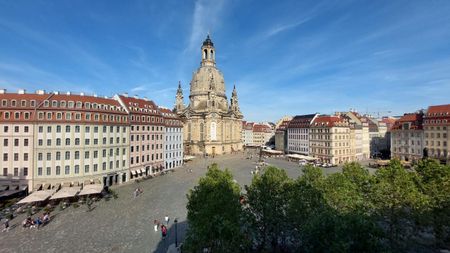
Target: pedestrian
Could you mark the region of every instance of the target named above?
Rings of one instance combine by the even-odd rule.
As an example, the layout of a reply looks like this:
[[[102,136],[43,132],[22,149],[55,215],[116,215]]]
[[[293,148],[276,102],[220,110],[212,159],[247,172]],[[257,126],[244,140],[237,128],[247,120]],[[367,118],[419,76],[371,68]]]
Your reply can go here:
[[[156,220],[154,220],[154,231],[157,232],[158,230],[158,221]]]
[[[167,234],[167,229],[165,225],[161,225],[161,232],[163,240],[164,240]]]
[[[9,219],[6,219],[4,223],[4,230],[3,228],[2,232],[8,232],[9,230]]]
[[[166,225],[170,224],[169,223],[169,219],[170,220],[168,215],[166,215],[165,218]]]

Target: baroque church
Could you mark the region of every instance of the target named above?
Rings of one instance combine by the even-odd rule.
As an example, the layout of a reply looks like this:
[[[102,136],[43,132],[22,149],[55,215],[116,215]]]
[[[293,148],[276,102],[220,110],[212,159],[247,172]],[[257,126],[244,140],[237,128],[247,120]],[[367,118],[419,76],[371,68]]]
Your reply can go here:
[[[236,87],[233,88],[232,95],[229,104],[227,99],[226,92],[225,83],[223,75],[216,66],[215,57],[216,52],[213,43],[208,35],[201,47],[201,54],[202,58],[200,67],[194,72],[190,85],[189,105],[185,106],[183,100],[183,95],[181,84],[179,84],[176,96],[176,101],[174,110],[184,123],[184,150],[185,154],[196,155],[218,155],[232,152],[242,150],[241,133],[243,116],[239,108]]]

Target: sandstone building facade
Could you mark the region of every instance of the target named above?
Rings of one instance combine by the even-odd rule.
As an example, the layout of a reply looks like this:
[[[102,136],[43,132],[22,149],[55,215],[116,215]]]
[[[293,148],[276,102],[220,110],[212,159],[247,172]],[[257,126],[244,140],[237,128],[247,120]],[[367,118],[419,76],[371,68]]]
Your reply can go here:
[[[213,43],[208,35],[201,48],[201,65],[194,73],[190,85],[189,105],[185,106],[183,100],[183,93],[180,84],[177,90],[175,108],[174,110],[184,123],[184,153],[192,155],[212,155],[228,153],[242,149],[241,134],[243,116],[239,108],[237,93],[234,86],[230,103],[228,103],[226,92],[225,83],[223,75],[216,66],[215,58],[216,52]]]

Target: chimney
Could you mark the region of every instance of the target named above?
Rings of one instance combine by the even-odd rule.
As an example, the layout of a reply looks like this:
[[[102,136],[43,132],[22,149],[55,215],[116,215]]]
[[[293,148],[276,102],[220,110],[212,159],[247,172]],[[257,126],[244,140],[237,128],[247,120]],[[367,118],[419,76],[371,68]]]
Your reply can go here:
[[[83,91],[82,93],[81,91],[80,96],[84,96],[85,95]]]
[[[37,89],[36,94],[43,95],[45,94],[45,90],[38,90]]]
[[[98,95],[97,94],[93,94],[93,97],[98,97]]]
[[[26,90],[25,92],[25,89],[19,89],[18,92],[18,94],[25,94]]]
[[[59,95],[60,94],[59,91],[55,91],[53,92],[55,95]]]
[[[128,93],[124,92],[126,93],[123,93],[124,98],[125,97],[128,97]]]
[[[71,92],[69,91],[65,94],[70,95],[71,95]]]
[[[135,100],[136,99],[140,99],[139,98],[137,95],[134,95]]]
[[[0,94],[5,94],[6,93],[6,89],[0,89]]]

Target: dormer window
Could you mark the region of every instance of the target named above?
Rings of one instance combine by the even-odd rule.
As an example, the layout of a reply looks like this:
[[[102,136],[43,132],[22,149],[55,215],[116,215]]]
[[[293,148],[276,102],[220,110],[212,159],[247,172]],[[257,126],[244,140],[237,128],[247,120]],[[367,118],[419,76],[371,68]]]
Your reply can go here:
[[[66,106],[66,101],[61,101],[60,103],[60,107],[65,108]]]
[[[68,108],[74,108],[74,102],[73,101],[69,101],[68,104]]]
[[[78,109],[82,108],[82,102],[77,102],[76,104],[76,108],[80,108]]]
[[[90,103],[88,102],[85,103],[85,108],[88,109],[90,109]]]
[[[26,107],[26,100],[21,100],[21,105],[22,107]]]
[[[2,107],[6,107],[7,105],[7,101],[8,100],[4,99],[2,101]]]
[[[16,100],[12,100],[11,102],[11,106],[14,107],[16,107]]]
[[[56,101],[52,101],[52,107],[57,107],[58,106],[58,102]]]

